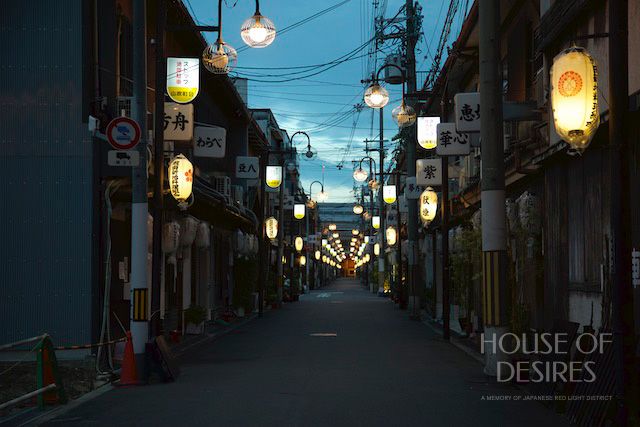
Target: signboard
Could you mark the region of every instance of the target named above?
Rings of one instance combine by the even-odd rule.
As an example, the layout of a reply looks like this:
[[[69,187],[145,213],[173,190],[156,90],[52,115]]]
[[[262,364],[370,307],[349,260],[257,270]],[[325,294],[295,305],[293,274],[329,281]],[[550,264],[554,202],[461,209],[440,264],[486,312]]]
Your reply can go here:
[[[136,146],[141,137],[141,129],[137,122],[130,118],[126,117],[116,117],[107,125],[106,134],[109,144],[117,150],[128,150]]]
[[[417,200],[422,192],[422,188],[416,184],[416,177],[407,177],[405,184],[405,189],[404,193],[407,200]]]
[[[193,124],[194,120],[194,108],[193,104],[165,103],[164,132],[164,139],[167,141],[189,141],[193,140],[194,128]]]
[[[169,57],[167,60],[167,92],[172,101],[179,103],[188,103],[194,100],[198,93],[199,89],[199,58],[181,58]]]
[[[196,126],[194,130],[194,149],[193,154],[197,157],[224,158],[226,149],[226,129],[217,126],[213,127]]]
[[[134,167],[139,165],[140,159],[139,152],[135,150],[109,150],[108,153],[107,162],[109,166],[121,166]]]
[[[475,92],[471,93],[459,93],[454,96],[455,112],[455,122],[457,130],[461,132],[480,132],[480,96],[479,92]]]
[[[417,175],[416,179],[417,185],[424,186],[438,186],[442,185],[442,159],[420,159],[416,161],[416,171]]]
[[[259,157],[252,157],[238,156],[236,159],[236,178],[243,179],[257,179],[259,176]]]
[[[455,123],[441,123],[437,125],[437,134],[438,140],[436,149],[436,153],[441,156],[469,155],[470,151],[470,137],[468,133],[464,133],[457,130]]]
[[[427,149],[432,149],[436,147],[437,141],[436,128],[440,121],[440,117],[417,117],[417,138],[418,142],[422,148]]]

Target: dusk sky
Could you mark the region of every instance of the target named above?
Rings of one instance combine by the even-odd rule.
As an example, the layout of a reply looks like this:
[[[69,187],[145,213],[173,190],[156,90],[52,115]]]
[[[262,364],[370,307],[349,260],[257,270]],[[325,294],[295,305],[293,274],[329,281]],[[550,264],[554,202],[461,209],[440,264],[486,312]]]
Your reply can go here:
[[[373,36],[374,9],[371,0],[296,1],[292,0],[261,1],[260,12],[275,23],[278,33],[273,44],[263,49],[249,49],[242,42],[239,29],[243,21],[252,15],[255,9],[254,0],[227,0],[223,7],[223,40],[238,50],[238,61],[235,75],[249,78],[249,108],[271,108],[281,127],[287,130],[290,135],[299,130],[309,133],[312,147],[317,150],[318,156],[312,160],[301,159],[301,175],[305,191],[309,193],[309,185],[314,179],[322,180],[322,167],[325,166],[324,179],[330,202],[348,202],[353,200],[353,162],[365,156],[363,149],[367,138],[378,138],[379,130],[378,115],[365,105],[361,112],[356,112],[355,105],[363,102],[364,85],[360,81],[368,77],[381,65],[384,58],[398,49],[398,45],[388,40],[377,54],[377,66],[367,54],[372,43],[366,44]],[[417,51],[418,84],[421,84],[420,72],[427,71],[431,66],[431,56],[436,48],[448,5],[441,0],[422,2],[423,32]],[[217,25],[217,2],[209,0],[184,0],[198,24]],[[385,110],[384,137],[390,140],[397,132],[397,127],[391,117],[391,111],[401,100],[401,87],[387,85],[391,99]],[[405,2],[401,0],[379,1],[378,11],[383,10],[386,18],[394,17]],[[448,44],[455,40],[461,26],[463,14],[459,12],[453,24]],[[281,30],[333,6],[338,6],[323,15],[284,32]],[[293,140],[303,154],[307,142],[303,135],[299,135]],[[292,68],[326,64],[344,58],[350,59],[329,69],[330,65],[304,68]],[[387,143],[388,154],[395,148],[395,143]],[[215,33],[205,34],[209,41],[215,41]],[[314,187],[314,193],[320,190]]]

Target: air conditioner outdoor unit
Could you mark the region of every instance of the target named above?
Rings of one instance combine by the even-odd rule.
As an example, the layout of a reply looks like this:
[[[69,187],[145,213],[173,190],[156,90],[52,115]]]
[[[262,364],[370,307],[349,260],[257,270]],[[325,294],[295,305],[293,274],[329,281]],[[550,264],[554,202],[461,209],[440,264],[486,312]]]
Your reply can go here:
[[[225,198],[229,199],[231,195],[231,191],[230,178],[227,176],[219,176],[214,178],[215,190],[219,193],[226,197]]]
[[[127,117],[131,117],[132,113],[132,105],[134,101],[134,97],[116,97],[116,113],[119,117],[123,115]]]

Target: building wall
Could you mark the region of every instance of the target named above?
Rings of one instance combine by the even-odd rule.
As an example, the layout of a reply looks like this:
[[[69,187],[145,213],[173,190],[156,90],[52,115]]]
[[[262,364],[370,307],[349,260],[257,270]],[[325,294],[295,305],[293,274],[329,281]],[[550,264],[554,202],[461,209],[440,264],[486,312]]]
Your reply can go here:
[[[83,83],[84,66],[92,61],[83,57],[83,38],[91,33],[83,25],[83,1],[68,0],[63,8],[57,3],[44,0],[33,0],[26,8],[24,1],[6,0],[0,15],[0,50],[4,53],[0,71],[0,109],[2,116],[0,123],[0,178],[5,184],[0,207],[0,233],[3,242],[0,251],[3,267],[0,271],[0,325],[0,343],[9,342],[48,332],[56,344],[83,344],[91,341],[94,238],[93,233],[92,143],[86,122],[88,112],[83,110]]]

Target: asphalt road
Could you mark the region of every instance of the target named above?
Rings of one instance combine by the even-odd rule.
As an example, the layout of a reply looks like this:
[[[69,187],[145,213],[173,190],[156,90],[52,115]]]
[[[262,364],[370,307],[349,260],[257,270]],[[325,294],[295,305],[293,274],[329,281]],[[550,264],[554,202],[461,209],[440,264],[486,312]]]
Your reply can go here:
[[[341,279],[332,286],[303,296],[299,302],[286,305],[283,309],[274,311],[215,341],[207,343],[194,350],[182,364],[182,374],[175,383],[112,390],[50,421],[45,425],[138,426],[180,425],[199,426],[549,426],[564,425],[564,421],[538,402],[483,400],[483,396],[508,396],[521,394],[515,387],[495,383],[484,376],[480,365],[464,352],[445,342],[424,324],[408,320],[407,313],[397,310],[387,299],[371,295],[352,280]]]

